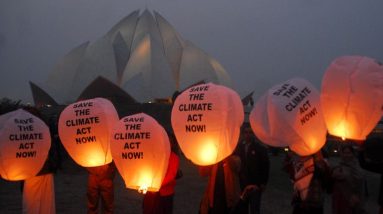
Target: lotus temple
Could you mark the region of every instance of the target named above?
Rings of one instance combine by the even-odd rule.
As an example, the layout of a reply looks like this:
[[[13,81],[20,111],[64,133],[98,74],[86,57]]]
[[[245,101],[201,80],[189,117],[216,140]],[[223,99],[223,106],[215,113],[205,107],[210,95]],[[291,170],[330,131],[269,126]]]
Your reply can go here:
[[[182,38],[174,28],[165,18],[155,11],[151,12],[147,9],[142,12],[138,10],[131,13],[114,25],[111,29],[94,42],[86,41],[74,48],[59,60],[47,78],[45,82],[39,83],[30,82],[33,98],[36,106],[67,104],[82,99],[88,99],[96,97],[104,97],[114,101],[122,101],[132,103],[146,103],[170,100],[173,94],[199,82],[211,82],[231,87],[231,79],[223,67],[218,61],[186,39]]]

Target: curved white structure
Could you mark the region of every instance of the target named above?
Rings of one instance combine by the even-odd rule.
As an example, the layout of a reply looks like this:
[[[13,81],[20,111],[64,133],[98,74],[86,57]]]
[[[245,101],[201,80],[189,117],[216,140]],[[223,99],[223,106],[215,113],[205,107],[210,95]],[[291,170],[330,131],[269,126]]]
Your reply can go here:
[[[154,11],[154,16],[149,10],[144,10],[141,15],[137,9],[112,27],[105,35],[94,42],[87,42],[73,49],[58,62],[46,82],[42,84],[49,94],[60,102],[73,102],[89,84],[93,82],[97,77],[101,76],[109,80],[133,96],[137,101],[146,102],[159,98],[166,98],[171,97],[175,90],[181,90],[199,81],[211,82],[231,87],[230,78],[220,63],[189,42],[183,40],[170,24],[158,13]]]

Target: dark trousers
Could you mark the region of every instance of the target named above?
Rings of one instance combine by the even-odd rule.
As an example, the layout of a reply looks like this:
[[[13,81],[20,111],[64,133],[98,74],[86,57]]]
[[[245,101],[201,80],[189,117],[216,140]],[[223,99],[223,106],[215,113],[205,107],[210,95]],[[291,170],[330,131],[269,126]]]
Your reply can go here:
[[[235,206],[231,209],[230,214],[260,214],[261,199],[262,193],[261,191],[255,190],[249,195],[249,197],[248,198],[243,200],[241,199],[240,199]]]
[[[310,207],[302,208],[298,206],[295,206],[293,210],[293,214],[323,214],[324,212],[324,211],[323,207],[314,207],[308,208]]]
[[[102,212],[100,213],[107,214],[111,214],[113,213],[114,203],[114,189],[113,180],[109,179],[101,179],[99,178],[95,175],[89,174],[88,181],[87,195],[88,203],[88,209],[87,213],[90,214],[96,214],[98,213],[99,203],[100,197],[101,199],[101,206]]]
[[[260,214],[261,200],[262,192],[257,190],[253,191],[255,192],[252,192],[249,198],[249,214]]]
[[[143,202],[143,214],[172,214],[173,212],[173,195],[165,196],[160,196],[159,192],[147,192],[144,197]]]
[[[172,214],[173,212],[173,195],[168,195],[170,196],[161,196],[160,199],[162,205],[161,207],[162,213],[167,214]]]

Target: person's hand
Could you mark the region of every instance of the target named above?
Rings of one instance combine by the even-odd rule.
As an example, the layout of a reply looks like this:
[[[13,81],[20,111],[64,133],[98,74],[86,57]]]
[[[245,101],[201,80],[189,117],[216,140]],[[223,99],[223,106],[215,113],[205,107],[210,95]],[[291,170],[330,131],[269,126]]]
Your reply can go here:
[[[257,185],[251,184],[253,185],[247,185],[244,189],[241,195],[241,199],[246,200],[252,192],[256,190],[260,190],[260,189]]]

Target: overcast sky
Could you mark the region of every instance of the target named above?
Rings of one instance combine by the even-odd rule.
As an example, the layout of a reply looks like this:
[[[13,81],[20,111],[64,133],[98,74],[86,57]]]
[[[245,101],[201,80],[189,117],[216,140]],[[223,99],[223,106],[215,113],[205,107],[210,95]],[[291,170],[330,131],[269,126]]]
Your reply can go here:
[[[379,0],[201,0],[69,0],[63,1],[51,0],[0,0],[0,98],[22,99],[25,103],[32,100],[28,81],[36,83],[44,82],[58,60],[76,46],[86,41],[93,41],[102,36],[121,19],[136,9],[148,9],[158,11],[176,30],[185,39],[189,40],[219,61],[225,68],[233,80],[235,90],[243,96],[255,89],[255,99],[274,85],[294,77],[301,77],[311,81],[319,90],[324,71],[334,58],[344,55],[364,55],[383,61],[383,1]]]

